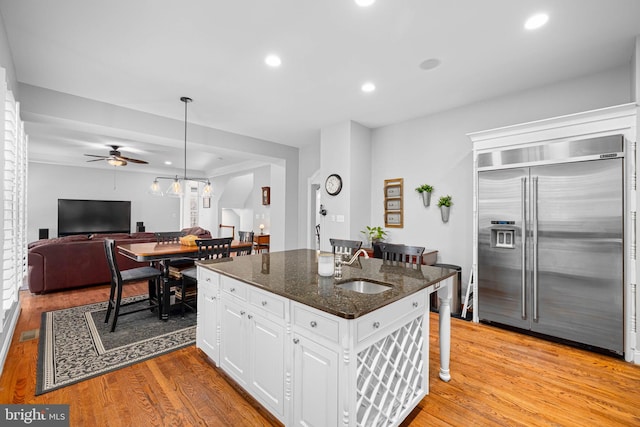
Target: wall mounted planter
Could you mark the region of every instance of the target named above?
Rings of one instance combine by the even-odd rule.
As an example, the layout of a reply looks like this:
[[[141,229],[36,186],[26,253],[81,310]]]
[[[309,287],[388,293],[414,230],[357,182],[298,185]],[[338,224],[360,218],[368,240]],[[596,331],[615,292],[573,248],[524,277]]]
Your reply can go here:
[[[450,211],[450,207],[448,206],[442,206],[440,207],[441,211],[441,216],[442,220],[444,223],[448,222],[449,218]]]
[[[431,196],[431,192],[425,192],[427,191],[420,193],[422,194],[423,202],[424,206],[426,207],[430,206]]]

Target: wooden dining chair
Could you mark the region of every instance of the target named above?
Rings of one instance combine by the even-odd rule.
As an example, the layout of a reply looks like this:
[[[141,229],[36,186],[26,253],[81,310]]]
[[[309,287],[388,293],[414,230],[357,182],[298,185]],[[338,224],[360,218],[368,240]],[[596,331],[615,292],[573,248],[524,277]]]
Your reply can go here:
[[[362,245],[362,241],[351,240],[337,239],[330,238],[330,242],[332,247],[333,254],[340,253],[345,254],[351,256],[360,249]]]
[[[185,233],[181,231],[175,231],[171,232],[155,232],[156,242],[159,244],[165,244],[180,243],[180,237],[184,237]]]
[[[187,268],[193,267],[194,265],[193,259],[189,258],[179,258],[171,260],[170,265],[166,265],[166,263],[160,263],[159,267],[165,271],[165,276],[175,279],[181,279],[181,271]],[[155,232],[156,242],[158,244],[180,244],[180,238],[185,236],[187,234],[182,231],[173,231],[169,232]]]
[[[235,252],[236,255],[249,255],[252,253],[254,244],[254,231],[238,231],[238,241],[245,243],[252,243],[252,245],[248,247],[238,248]]]
[[[243,242],[253,242],[254,236],[254,232],[252,231],[238,231],[238,241]]]
[[[181,279],[178,283],[176,291],[176,297],[180,299],[181,311],[182,318],[185,313],[185,307],[196,313],[196,308],[194,302],[197,301],[197,268],[193,267],[181,271],[182,275]],[[199,260],[213,259],[229,257],[231,252],[231,243],[234,238],[228,237],[223,238],[201,239],[195,240],[198,247],[198,253],[196,257]]]
[[[423,264],[423,254],[425,249],[424,247],[403,245],[401,244],[379,243],[383,261],[389,262],[395,264],[402,264],[405,266],[411,266],[415,265],[420,266]]]
[[[115,249],[115,240],[111,239],[104,239],[104,247],[111,278],[111,288],[105,320],[107,324],[113,310],[113,318],[110,330],[111,332],[115,331],[118,318],[120,316],[134,313],[155,308],[161,317],[160,290],[160,279],[162,272],[155,268],[148,266],[124,270],[121,271],[118,267]],[[122,291],[125,284],[147,280],[149,284],[148,298],[132,302],[122,303]],[[145,302],[150,304],[140,308],[121,312],[120,308]]]

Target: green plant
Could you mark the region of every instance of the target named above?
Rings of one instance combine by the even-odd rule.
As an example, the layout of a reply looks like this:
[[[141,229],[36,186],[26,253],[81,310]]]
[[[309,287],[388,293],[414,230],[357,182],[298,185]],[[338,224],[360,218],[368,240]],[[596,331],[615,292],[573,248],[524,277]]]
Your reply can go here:
[[[441,196],[439,199],[438,203],[438,207],[440,207],[444,206],[449,207],[453,204],[452,201],[452,196],[448,195],[446,196]]]
[[[433,191],[434,187],[430,185],[426,184],[424,184],[414,189],[419,193],[427,192],[430,193]]]
[[[387,234],[385,230],[381,227],[379,226],[369,227],[371,226],[366,226],[366,230],[362,230],[361,233],[365,235],[368,240],[369,241],[374,242],[372,241],[384,240]]]

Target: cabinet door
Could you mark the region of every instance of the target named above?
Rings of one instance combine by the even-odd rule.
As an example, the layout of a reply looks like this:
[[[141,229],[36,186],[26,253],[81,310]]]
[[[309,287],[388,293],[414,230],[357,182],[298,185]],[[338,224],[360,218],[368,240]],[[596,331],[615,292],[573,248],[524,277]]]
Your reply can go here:
[[[294,334],[294,349],[293,384],[294,420],[293,425],[300,426],[324,426],[339,425],[337,380],[338,368],[338,352],[320,345],[297,334]]]
[[[231,375],[241,386],[246,387],[247,379],[247,356],[246,313],[245,309],[231,298],[224,295],[221,298],[222,307],[221,312],[221,344],[220,348],[221,358],[221,365],[227,373]]]
[[[219,329],[218,315],[219,310],[218,305],[218,275],[209,271],[204,271],[198,267],[198,306],[197,317],[196,338],[197,346],[201,349],[219,366],[218,328]]]
[[[284,327],[259,315],[250,314],[249,350],[248,354],[250,359],[251,385],[255,396],[260,400],[281,419],[284,415],[284,384],[285,380],[284,333]]]

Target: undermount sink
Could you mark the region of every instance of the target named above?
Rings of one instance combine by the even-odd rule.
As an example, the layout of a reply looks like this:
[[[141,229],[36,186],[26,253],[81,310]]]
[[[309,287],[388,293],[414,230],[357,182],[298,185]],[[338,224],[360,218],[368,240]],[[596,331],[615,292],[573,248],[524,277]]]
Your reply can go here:
[[[393,287],[376,283],[364,280],[353,280],[345,282],[335,285],[343,289],[366,294],[375,294],[383,292],[388,290]]]

